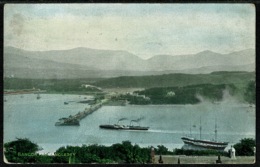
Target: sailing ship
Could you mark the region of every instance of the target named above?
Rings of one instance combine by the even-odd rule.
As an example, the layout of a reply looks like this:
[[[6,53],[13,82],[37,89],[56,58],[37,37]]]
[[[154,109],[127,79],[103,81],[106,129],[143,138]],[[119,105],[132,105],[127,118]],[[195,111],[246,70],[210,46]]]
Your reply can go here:
[[[228,142],[223,142],[217,141],[217,124],[215,120],[215,140],[209,140],[201,139],[201,133],[202,129],[201,124],[201,118],[200,120],[200,139],[198,139],[190,137],[183,137],[181,138],[183,142],[187,145],[189,149],[194,149],[205,150],[212,149],[210,150],[224,151],[228,144]]]

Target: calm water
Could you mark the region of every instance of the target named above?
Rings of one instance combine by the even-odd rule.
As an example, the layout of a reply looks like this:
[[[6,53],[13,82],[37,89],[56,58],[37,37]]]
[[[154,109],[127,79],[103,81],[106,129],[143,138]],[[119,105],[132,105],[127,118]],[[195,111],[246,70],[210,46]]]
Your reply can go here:
[[[239,104],[233,101],[219,104],[203,103],[196,105],[166,105],[158,106],[154,105],[140,106],[135,105],[121,106],[104,106],[82,120],[79,127],[67,126],[54,126],[55,122],[62,117],[67,117],[85,109],[89,105],[73,102],[65,106],[64,101],[79,101],[88,96],[70,95],[64,95],[42,94],[41,99],[37,100],[35,94],[30,94],[26,95],[11,95],[4,97],[8,100],[4,104],[4,142],[14,141],[16,137],[21,138],[28,138],[32,141],[38,144],[44,149],[42,152],[53,152],[61,146],[72,145],[92,144],[109,145],[127,140],[142,146],[151,146],[164,145],[170,149],[182,147],[183,143],[180,138],[190,133],[190,125],[192,125],[192,135],[199,138],[199,128],[200,116],[202,121],[202,138],[213,139],[214,135],[215,119],[217,119],[218,133],[218,140],[230,142],[232,144],[237,142],[241,139],[247,137],[255,138],[255,109],[245,104]],[[143,120],[140,121],[140,125],[150,127],[149,131],[122,131],[99,129],[99,124],[117,123],[117,120],[124,117],[129,119],[121,122],[121,124],[129,124],[131,119],[137,119],[143,116]]]

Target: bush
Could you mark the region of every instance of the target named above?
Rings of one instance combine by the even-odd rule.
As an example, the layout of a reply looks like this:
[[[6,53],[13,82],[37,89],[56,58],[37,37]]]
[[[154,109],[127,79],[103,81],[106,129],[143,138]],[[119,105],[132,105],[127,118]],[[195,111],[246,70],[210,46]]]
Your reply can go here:
[[[226,152],[222,152],[215,150],[191,150],[179,149],[175,149],[174,152],[175,155],[180,155],[195,156],[205,156],[214,155],[218,156],[216,155],[228,156],[228,153]]]
[[[167,150],[169,149],[167,148],[166,147],[162,145],[158,145],[156,149],[155,147],[155,153],[158,155],[168,155],[173,153]]]
[[[4,144],[5,153],[4,151],[5,156],[8,161],[8,162],[19,163],[34,163],[38,162],[37,157],[38,157],[36,153],[39,149],[38,145],[32,142],[28,139],[27,138],[21,139],[22,138],[17,138],[17,140],[10,142]]]
[[[241,140],[240,141],[240,142],[234,145],[234,147],[236,151],[236,155],[245,156],[252,156],[254,155],[254,151],[253,149],[256,145],[256,143],[254,139],[250,138],[245,138]]]

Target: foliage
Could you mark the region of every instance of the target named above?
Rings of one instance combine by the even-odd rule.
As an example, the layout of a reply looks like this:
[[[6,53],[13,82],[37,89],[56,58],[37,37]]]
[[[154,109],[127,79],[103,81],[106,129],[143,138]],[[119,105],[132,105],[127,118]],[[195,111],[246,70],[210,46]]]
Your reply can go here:
[[[223,91],[226,89],[233,93],[236,88],[233,84],[225,85],[224,84],[218,85],[207,84],[203,84],[201,85],[196,85],[181,87],[161,87],[146,89],[142,91],[136,91],[135,93],[139,95],[144,95],[150,99],[148,100],[144,99],[140,97],[138,98],[134,96],[126,95],[123,97],[126,98],[129,102],[130,100],[130,104],[195,104],[200,102],[201,101],[198,96],[201,96],[206,99],[212,101],[212,102],[221,100],[223,95]]]
[[[240,141],[240,142],[234,145],[234,147],[236,151],[236,155],[245,156],[250,156],[254,155],[254,152],[253,147],[257,146],[256,145],[256,143],[254,139],[250,138],[245,138],[241,140]]]
[[[214,150],[193,150],[179,149],[175,149],[173,154],[176,155],[180,155],[195,156],[202,156],[217,155],[228,156],[228,153],[226,152],[221,152]]]
[[[150,163],[150,153],[151,149],[150,147],[144,148],[139,147],[137,144],[133,145],[130,141],[124,141],[121,143],[113,144],[112,146],[92,145],[73,146],[61,147],[56,151],[54,156],[40,155],[35,152],[38,151],[38,146],[27,139],[18,139],[18,140],[11,142],[5,144],[5,155],[9,162],[20,163]],[[170,153],[166,147],[159,145],[155,152],[163,154]],[[23,152],[34,153],[36,156],[18,156],[17,152]],[[65,154],[70,154],[70,156],[57,156],[59,155],[63,155]]]
[[[109,147],[96,145],[90,145],[88,146],[84,145],[81,147],[76,146],[76,147],[72,146],[62,147],[57,150],[56,153],[76,153],[76,157],[75,158],[77,162],[86,163],[111,163],[115,162],[124,163],[145,163],[149,161],[150,160],[149,155],[149,149],[147,148],[141,148],[137,145],[132,145],[131,142],[127,141],[123,141],[122,144],[118,143],[113,145]],[[58,163],[68,163],[68,158],[64,157],[56,157],[55,156],[54,161]]]
[[[193,85],[206,84],[233,84],[237,83],[244,84],[249,80],[254,80],[255,76],[254,72],[226,72],[222,71],[224,72],[219,72],[208,74],[183,74],[177,73],[160,75],[140,76],[124,76],[106,79],[97,81],[94,85],[101,87],[112,88],[141,88],[164,87],[173,87]]]
[[[90,86],[95,81],[100,79],[29,79],[9,78],[4,78],[4,89],[15,89],[13,90],[20,89],[30,89],[35,88],[39,89],[46,90],[49,92],[65,92],[63,93],[75,91],[78,92],[78,91],[83,92],[99,92],[101,91],[93,87],[89,87],[85,88],[83,85],[89,84]]]
[[[36,153],[39,149],[38,145],[32,142],[28,139],[27,138],[21,139],[22,138],[17,138],[17,140],[10,142],[4,144],[5,154],[5,156],[8,161],[8,162],[25,163],[30,163],[37,162],[37,158]],[[22,154],[28,154],[26,153],[33,155],[31,156],[22,156]]]
[[[169,148],[166,148],[166,147],[162,145],[158,145],[157,148],[153,149],[155,150],[155,154],[160,155],[169,155],[173,153],[167,149]]]
[[[128,101],[129,101],[130,104],[144,105],[152,103],[151,102],[151,101],[147,99],[145,99],[142,97],[132,95],[128,94],[124,95],[121,95],[113,100],[120,100],[124,99]]]
[[[38,88],[43,90],[61,92],[75,91],[79,91],[86,90],[80,86],[84,84],[95,85],[100,87],[121,88],[129,88],[133,87],[138,88],[166,87],[175,87],[192,85],[209,84],[214,84],[218,85],[223,84],[233,84],[237,83],[242,84],[246,84],[250,80],[255,80],[255,72],[216,72],[209,74],[166,74],[162,75],[140,76],[125,76],[105,79],[97,78],[73,79],[31,79],[9,78],[4,78],[4,89],[32,89],[33,87]],[[88,91],[93,91],[92,89]]]
[[[32,142],[27,139],[17,139],[17,140],[10,142],[4,144],[5,152],[4,152],[6,157],[9,162],[18,163],[143,163],[150,163],[151,157],[151,147],[141,148],[137,144],[133,145],[130,141],[124,141],[120,143],[113,144],[112,146],[94,145],[71,146],[61,147],[56,151],[54,156],[42,155],[37,154],[38,149],[38,145]],[[162,145],[158,145],[157,148],[154,148],[156,155],[179,155],[196,156],[219,155],[224,156],[228,156],[228,152],[221,152],[214,150],[194,150],[176,149],[172,152]],[[247,139],[242,139],[240,143],[238,143],[233,147],[236,149],[237,155],[253,155],[253,148],[255,145],[255,140],[245,138]],[[21,153],[30,153],[35,155],[33,156],[18,156],[19,151]],[[57,156],[60,155],[64,155],[67,154],[67,156]]]

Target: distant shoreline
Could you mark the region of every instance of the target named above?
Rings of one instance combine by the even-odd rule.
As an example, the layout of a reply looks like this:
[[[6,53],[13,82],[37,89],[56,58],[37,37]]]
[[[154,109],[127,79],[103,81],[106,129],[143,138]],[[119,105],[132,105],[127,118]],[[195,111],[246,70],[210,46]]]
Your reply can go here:
[[[104,106],[156,106],[154,107],[161,106],[181,106],[188,105],[192,106],[196,105],[207,104],[217,105],[225,103],[224,101],[216,102],[216,103],[208,101],[204,101],[199,103],[193,104],[188,103],[186,104],[127,104],[121,105],[123,104],[119,101],[112,101],[112,103],[104,104]],[[93,96],[96,94],[92,92],[86,93],[85,91],[84,93],[80,92],[68,92],[64,93],[60,92],[43,92],[41,93],[34,93],[16,94],[4,94],[4,96],[10,96],[14,95],[19,96],[19,95],[21,96],[31,94],[40,94],[45,95],[43,94],[56,95],[70,95],[87,96]],[[255,108],[255,104],[252,104],[244,102],[239,104],[242,105],[246,107],[250,107]],[[104,93],[99,93],[102,94],[106,94]]]

